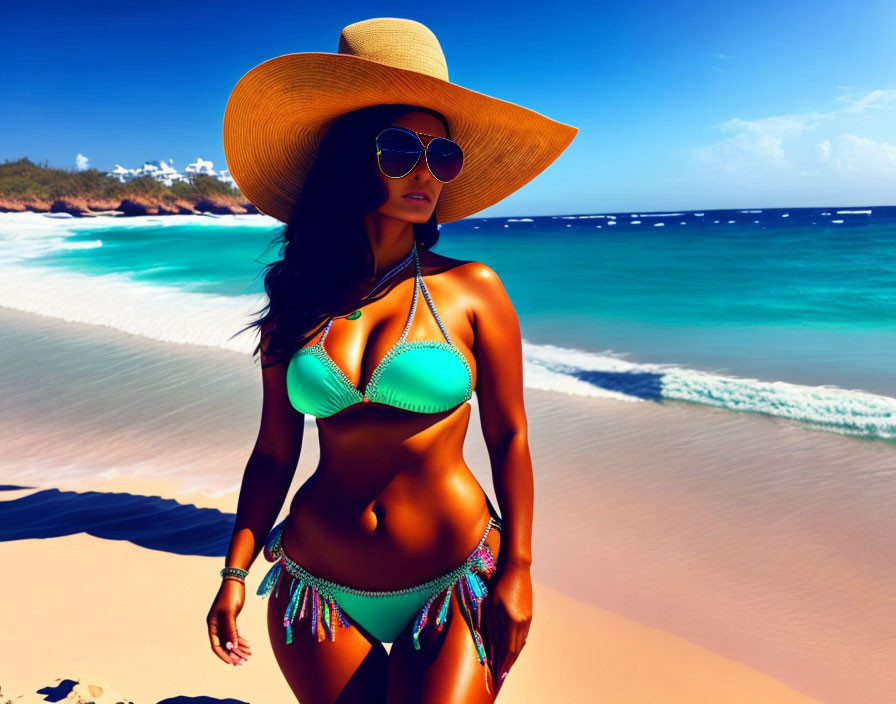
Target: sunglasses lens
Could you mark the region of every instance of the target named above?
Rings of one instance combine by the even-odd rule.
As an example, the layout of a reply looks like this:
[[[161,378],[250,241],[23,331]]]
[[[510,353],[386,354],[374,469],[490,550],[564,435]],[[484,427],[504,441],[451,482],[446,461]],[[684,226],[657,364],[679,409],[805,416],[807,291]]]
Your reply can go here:
[[[409,173],[416,164],[423,151],[423,145],[417,137],[402,130],[391,128],[387,128],[378,136],[376,141],[378,158],[380,167],[385,175],[395,178],[401,177]]]
[[[433,175],[442,182],[452,181],[460,172],[463,164],[463,153],[460,147],[455,142],[444,138],[434,138],[428,143],[427,154],[428,163]]]

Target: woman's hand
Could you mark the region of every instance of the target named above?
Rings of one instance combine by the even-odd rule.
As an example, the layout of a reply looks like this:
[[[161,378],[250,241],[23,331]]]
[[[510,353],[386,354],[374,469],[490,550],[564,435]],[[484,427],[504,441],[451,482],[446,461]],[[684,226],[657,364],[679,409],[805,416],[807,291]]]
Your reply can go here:
[[[509,671],[525,644],[532,617],[532,586],[529,566],[506,562],[495,575],[496,579],[488,585],[489,592],[483,601],[488,631],[489,658],[492,668],[493,681],[497,688],[495,694],[499,691],[504,681],[503,675]]]
[[[208,631],[212,649],[218,657],[228,664],[241,665],[251,656],[251,651],[248,641],[238,634],[236,624],[236,618],[244,605],[245,597],[245,585],[237,580],[224,578],[207,617]]]

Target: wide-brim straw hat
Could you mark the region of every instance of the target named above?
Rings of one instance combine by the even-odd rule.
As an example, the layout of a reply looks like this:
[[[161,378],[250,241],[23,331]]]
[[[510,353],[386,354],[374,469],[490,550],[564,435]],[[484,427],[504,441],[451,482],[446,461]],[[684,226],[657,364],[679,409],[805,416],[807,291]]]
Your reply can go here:
[[[495,204],[533,179],[556,159],[574,138],[577,128],[554,121],[534,111],[451,83],[443,51],[434,33],[420,22],[398,18],[374,18],[348,25],[340,33],[337,53],[307,52],[281,55],[253,67],[237,82],[226,104],[223,123],[223,145],[228,168],[239,189],[262,212],[287,224],[321,140],[330,124],[340,115],[364,107],[389,103],[404,103],[432,109],[444,115],[450,125],[451,137],[464,151],[464,165],[458,177],[443,186],[436,209],[436,221],[444,223],[464,218]]]

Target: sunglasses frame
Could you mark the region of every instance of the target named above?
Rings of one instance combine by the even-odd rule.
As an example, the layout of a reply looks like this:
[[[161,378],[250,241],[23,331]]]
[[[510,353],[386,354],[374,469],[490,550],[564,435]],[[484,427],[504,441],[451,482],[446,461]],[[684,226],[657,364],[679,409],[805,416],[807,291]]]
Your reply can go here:
[[[404,178],[416,168],[420,160],[420,155],[424,156],[430,174],[438,181],[442,183],[449,183],[457,178],[457,176],[448,181],[443,181],[434,174],[428,160],[428,145],[435,139],[442,139],[450,142],[460,150],[463,157],[463,150],[457,143],[450,139],[427,134],[428,133],[417,132],[408,128],[397,126],[390,126],[383,129],[376,137],[377,147],[377,164],[380,171],[383,175],[393,179]],[[412,134],[417,137],[423,147],[420,154],[417,159],[408,171],[400,176],[391,176],[383,171],[379,161],[380,150],[378,145],[378,141],[381,135],[388,130],[400,130]],[[463,161],[457,175],[459,176],[463,168]],[[424,137],[427,138],[424,142]]]

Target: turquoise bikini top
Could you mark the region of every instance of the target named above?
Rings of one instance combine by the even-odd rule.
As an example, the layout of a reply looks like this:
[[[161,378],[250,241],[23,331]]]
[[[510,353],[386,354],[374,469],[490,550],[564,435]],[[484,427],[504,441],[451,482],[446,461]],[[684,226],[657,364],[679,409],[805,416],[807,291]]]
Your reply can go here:
[[[436,413],[455,408],[472,397],[472,374],[465,356],[451,341],[424,284],[415,242],[413,250],[416,268],[413,298],[406,324],[398,341],[375,368],[363,394],[324,350],[323,344],[334,318],[329,319],[318,342],[298,350],[291,359],[287,369],[286,383],[289,401],[297,411],[319,417],[327,417],[362,402],[374,402],[420,413]],[[419,287],[447,342],[432,340],[405,341],[417,306]]]

